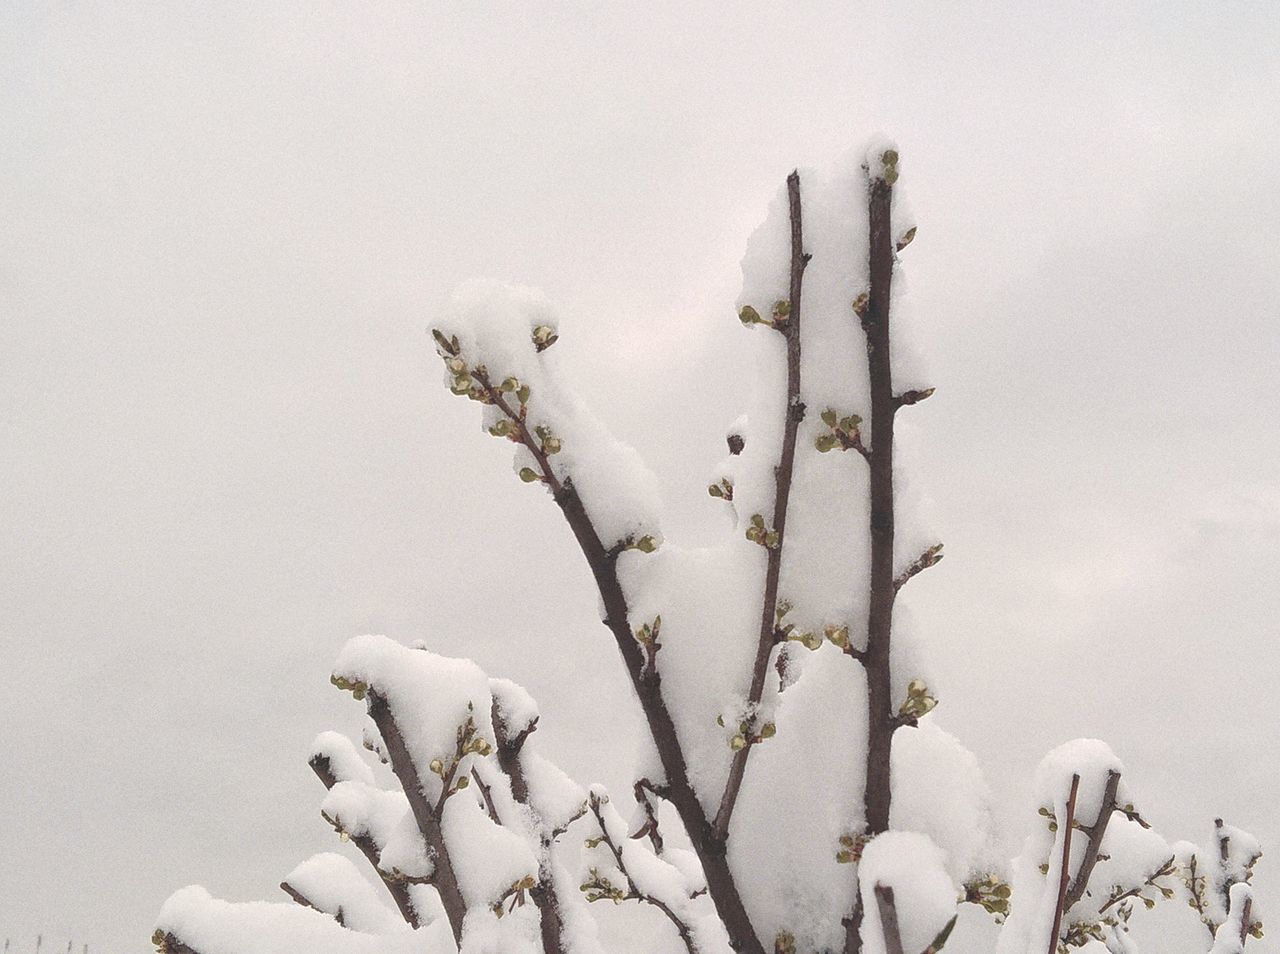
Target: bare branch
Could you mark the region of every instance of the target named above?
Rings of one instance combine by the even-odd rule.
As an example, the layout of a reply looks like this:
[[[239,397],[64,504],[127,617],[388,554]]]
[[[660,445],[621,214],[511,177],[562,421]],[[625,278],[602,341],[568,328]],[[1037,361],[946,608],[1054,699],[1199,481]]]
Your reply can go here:
[[[345,926],[345,921],[341,907],[335,912],[329,912],[317,905],[304,894],[284,880],[279,886],[295,903],[323,914],[331,914],[340,926]]]
[[[790,221],[791,258],[788,317],[780,329],[786,338],[787,356],[787,390],[786,417],[780,458],[775,470],[775,493],[771,526],[776,535],[776,545],[769,548],[757,646],[748,698],[748,709],[753,710],[763,697],[770,660],[773,651],[780,572],[799,425],[806,410],[800,399],[801,345],[800,326],[803,277],[809,258],[803,247],[802,206],[798,171],[792,171],[787,180]],[[735,752],[714,824],[715,836],[722,841],[726,838],[753,744],[751,732],[746,744]]]
[[[893,888],[877,884],[873,888],[877,903],[885,945],[886,954],[905,954],[897,915]]]
[[[1117,791],[1121,776],[1118,771],[1109,771],[1098,816],[1092,827],[1085,829],[1090,835],[1080,867],[1065,897],[1064,911],[1068,910],[1083,898],[1088,886],[1089,879],[1097,863],[1102,843],[1110,819],[1116,808]]]
[[[1064,913],[1070,875],[1071,847],[1080,778],[1079,774],[1073,774],[1069,797],[1066,808],[1066,817],[1060,829],[1063,834],[1063,842],[1058,893],[1047,954],[1056,954],[1060,940],[1061,925]]]
[[[502,824],[498,814],[493,800],[491,787],[484,782],[474,765],[470,773],[472,778],[481,793],[482,797],[488,816],[493,823],[500,825]]]

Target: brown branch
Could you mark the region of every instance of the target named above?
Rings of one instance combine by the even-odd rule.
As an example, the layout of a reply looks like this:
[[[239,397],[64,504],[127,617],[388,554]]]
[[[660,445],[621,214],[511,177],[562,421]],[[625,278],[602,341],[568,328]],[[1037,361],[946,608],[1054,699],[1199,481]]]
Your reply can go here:
[[[896,398],[896,402],[899,407],[914,405],[930,397],[935,393],[936,389],[932,387],[931,388],[916,390],[910,390],[900,395]]]
[[[1240,941],[1242,948],[1246,944],[1252,924],[1252,895],[1245,899],[1241,913]]]
[[[775,469],[775,496],[771,526],[777,535],[777,545],[767,549],[768,557],[757,647],[748,697],[748,712],[752,712],[763,697],[770,660],[775,642],[774,636],[782,555],[799,426],[806,412],[800,394],[801,350],[800,322],[803,276],[810,257],[803,249],[802,207],[798,172],[794,171],[787,178],[790,222],[791,261],[788,317],[780,328],[786,339],[787,357],[787,395],[783,441],[779,461]],[[750,733],[747,744],[734,753],[725,787],[714,822],[715,836],[722,841],[726,838],[753,744],[754,733]]]
[[[1100,850],[1110,819],[1116,808],[1116,802],[1120,773],[1113,770],[1108,773],[1101,805],[1098,815],[1092,827],[1087,829],[1089,838],[1080,867],[1065,897],[1064,911],[1068,910],[1082,899],[1088,887],[1089,879],[1097,863]]]
[[[407,798],[416,823],[432,856],[434,869],[429,882],[436,887],[456,941],[460,944],[466,908],[442,831],[438,810],[427,798],[422,782],[388,702],[380,693],[370,688],[368,692],[368,710],[383,740],[392,768]]]
[[[605,546],[570,479],[559,481],[541,445],[528,430],[522,417],[487,379],[472,372],[490,400],[516,427],[515,439],[533,454],[542,475],[583,553],[598,588],[604,610],[604,623],[613,635],[660,758],[671,803],[679,815],[702,866],[710,894],[718,914],[727,931],[732,949],[741,954],[764,954],[727,861],[723,838],[718,837],[689,779],[687,764],[671,715],[661,691],[661,674],[647,675],[644,654],[631,629],[628,605],[617,574],[616,562],[620,551]]]
[[[653,789],[647,779],[638,779],[634,785],[634,797],[644,813],[646,820],[645,825],[631,837],[636,838],[647,836],[656,855],[661,858],[664,848],[664,843],[659,826],[657,808],[650,800],[649,793]]]
[[[497,812],[492,796],[491,787],[487,785],[482,779],[476,768],[473,767],[470,774],[481,793],[488,816],[493,823],[500,825],[502,824]]]
[[[886,954],[905,954],[898,921],[893,891],[892,887],[884,886],[877,883],[874,887],[885,945]]]
[[[923,571],[935,565],[941,561],[944,555],[942,552],[943,544],[935,544],[927,549],[900,574],[895,578],[893,583],[895,594],[911,579]]]
[[[1121,892],[1114,892],[1098,910],[1100,916],[1112,907],[1134,897],[1140,896],[1142,890],[1148,887],[1161,888],[1155,882],[1161,877],[1167,876],[1173,873],[1176,860],[1176,856],[1172,856],[1141,884]]]
[[[675,927],[689,954],[698,954],[698,950],[688,925],[664,902],[638,890],[626,868],[621,849],[612,838],[605,823],[598,798],[593,794],[590,799],[590,807],[601,831],[601,840],[610,851],[619,871],[627,881],[628,890],[624,900],[636,900],[653,906],[662,912]]]
[[[1062,827],[1063,839],[1059,884],[1054,916],[1047,954],[1056,954],[1060,940],[1061,924],[1066,908],[1065,904],[1070,876],[1071,844],[1080,778],[1079,774],[1073,774],[1069,797],[1066,808],[1066,817]]]
[[[331,914],[340,926],[345,926],[345,921],[341,907],[335,912],[329,912],[318,906],[304,894],[285,881],[278,886],[296,903],[326,915]]]
[[[555,885],[551,856],[551,846],[555,834],[546,831],[539,816],[539,825],[542,850],[539,854],[539,868],[538,883],[528,891],[540,914],[540,931],[545,954],[561,954],[565,949],[562,907]],[[495,699],[492,706],[492,720],[496,742],[496,754],[499,767],[510,780],[513,799],[532,811],[529,788],[521,757],[525,742],[537,726],[537,718],[524,727],[511,726],[501,717],[499,704]]]
[[[368,835],[352,836],[351,841],[369,862],[390,894],[398,910],[406,922],[415,929],[421,926],[421,920],[415,908],[407,884],[392,878],[382,870],[379,863],[382,848]],[[310,759],[309,764],[326,789],[330,789],[339,781],[334,774],[329,759],[318,754]]]
[[[891,220],[892,184],[880,175],[870,181],[869,206],[869,292],[862,324],[865,331],[871,402],[870,505],[871,569],[867,645],[864,662],[868,680],[868,738],[865,803],[867,834],[874,835],[888,829],[891,797],[890,763],[894,712],[890,672],[892,612],[896,593],[893,568],[895,521],[895,494],[893,480],[894,424],[897,402],[892,385],[890,346],[890,309],[895,250]]]

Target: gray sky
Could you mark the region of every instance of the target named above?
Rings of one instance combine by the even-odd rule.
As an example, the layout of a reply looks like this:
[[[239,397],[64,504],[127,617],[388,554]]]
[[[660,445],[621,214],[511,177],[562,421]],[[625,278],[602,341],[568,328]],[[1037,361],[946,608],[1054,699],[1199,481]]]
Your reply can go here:
[[[563,308],[562,344],[604,417],[653,463],[669,501],[668,536],[702,540],[718,524],[704,484],[748,388],[749,350],[731,311],[744,241],[792,165],[822,162],[877,130],[896,136],[921,233],[904,258],[939,395],[910,416],[948,558],[910,594],[944,679],[940,720],[979,754],[1002,809],[1029,817],[1025,786],[1042,752],[1077,734],[1106,737],[1127,763],[1130,783],[1166,836],[1204,838],[1216,812],[1280,847],[1276,716],[1280,488],[1275,371],[1280,365],[1280,119],[1280,12],[1272,3],[1060,3],[263,4],[8,3],[0,8],[0,662],[8,689],[0,703],[0,935],[82,942],[103,953],[143,951],[157,907],[172,889],[195,881],[230,899],[266,898],[298,859],[333,844],[304,755],[316,730],[358,726],[358,709],[326,684],[331,660],[344,638],[367,630],[430,643],[525,683],[545,703],[541,744],[579,778],[623,785],[633,727],[602,733],[597,714],[626,691],[582,564],[549,501],[512,479],[504,447],[480,434],[471,407],[447,395],[424,328],[453,285],[479,275],[539,285]],[[1280,910],[1280,865],[1261,866],[1270,910]]]

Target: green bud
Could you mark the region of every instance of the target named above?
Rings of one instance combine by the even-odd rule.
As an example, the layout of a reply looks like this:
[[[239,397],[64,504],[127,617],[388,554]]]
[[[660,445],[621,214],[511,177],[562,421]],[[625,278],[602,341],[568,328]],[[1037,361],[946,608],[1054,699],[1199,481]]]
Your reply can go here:
[[[739,319],[745,325],[763,323],[763,320],[756,309],[749,305],[744,305],[739,312]]]
[[[901,251],[911,243],[916,235],[917,228],[914,226],[908,229],[898,241],[896,247],[896,251]]]
[[[463,775],[457,779],[456,786],[456,790],[462,790],[469,787],[469,776]]]
[[[541,479],[540,475],[532,469],[528,467],[524,467],[519,471],[519,476],[521,480],[527,483],[537,482]]]
[[[499,390],[505,393],[512,393],[516,392],[520,385],[519,381],[514,377],[508,377],[503,380],[499,387]]]
[[[738,734],[733,736],[730,742],[730,748],[735,751],[739,751],[745,748],[747,744],[747,742],[743,735]]]
[[[534,328],[532,334],[532,340],[535,345],[536,351],[540,353],[548,348],[558,340],[558,336],[552,327],[545,325],[539,325]]]
[[[822,421],[830,427],[835,427],[838,420],[838,416],[835,410],[828,408],[822,412],[820,416]]]
[[[822,434],[815,441],[815,447],[818,452],[823,453],[827,453],[835,449],[838,444],[837,438],[831,434]]]
[[[527,404],[531,393],[528,385],[521,385],[515,392],[518,400],[521,405]]]
[[[437,758],[432,760],[429,765],[430,771],[442,777],[444,773],[443,761]]]
[[[897,164],[899,160],[899,155],[896,149],[888,149],[882,154],[881,161],[887,167],[893,166]]]
[[[774,737],[776,733],[776,726],[773,722],[763,724],[760,734],[761,738],[766,739]]]
[[[645,553],[653,553],[657,548],[657,543],[654,537],[646,534],[634,543],[633,548]]]

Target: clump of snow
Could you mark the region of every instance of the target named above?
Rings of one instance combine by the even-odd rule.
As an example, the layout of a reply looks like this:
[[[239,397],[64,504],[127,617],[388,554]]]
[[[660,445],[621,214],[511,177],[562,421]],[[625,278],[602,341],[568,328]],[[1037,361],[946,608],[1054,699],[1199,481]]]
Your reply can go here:
[[[776,735],[758,745],[752,755],[733,818],[727,853],[734,872],[744,872],[739,887],[760,934],[772,938],[786,931],[794,937],[799,950],[839,949],[843,942],[842,919],[852,906],[855,866],[836,862],[840,836],[860,832],[864,825],[861,793],[865,786],[866,684],[863,669],[829,643],[807,656],[804,675],[776,699]]]
[[[554,348],[542,344],[559,324],[545,296],[533,289],[490,282],[470,282],[457,289],[448,311],[435,322],[435,330],[451,345],[457,339],[457,356],[444,353],[446,383],[451,387],[476,380],[468,375],[482,372],[494,386],[511,378],[527,390],[525,425],[531,435],[542,427],[557,440],[556,449],[547,459],[558,480],[572,482],[606,548],[630,537],[659,536],[657,483],[634,450],[612,436],[604,425],[586,408],[569,385]],[[536,461],[526,448],[517,446],[515,467],[536,469]],[[491,404],[481,417],[487,431],[506,416]],[[519,404],[514,392],[509,398]]]
[[[334,679],[341,684],[367,688],[385,700],[405,742],[427,798],[434,803],[442,793],[442,778],[429,768],[434,760],[447,761],[456,755],[458,729],[469,719],[473,720],[478,736],[493,744],[494,738],[490,719],[491,701],[488,678],[474,662],[440,656],[429,652],[413,650],[383,636],[370,635],[353,638],[343,648],[334,667]]]
[[[948,873],[945,853],[925,835],[907,831],[889,831],[875,837],[865,846],[859,866],[859,886],[863,908],[862,935],[864,954],[886,954],[885,929],[876,887],[891,889],[903,950],[913,952],[925,951],[955,917],[959,889]]]
[[[334,853],[327,852],[315,855],[298,865],[284,880],[284,884],[299,894],[312,906],[341,920],[344,925],[352,930],[373,934],[400,934],[412,930],[395,910],[385,903],[347,857]]]
[[[937,726],[929,715],[915,727],[903,727],[894,736],[892,756],[892,779],[891,828],[922,833],[929,836],[946,854],[948,872],[955,881],[963,882],[994,867],[989,791],[975,756],[954,737]]]
[[[436,923],[416,931],[391,934],[371,934],[343,928],[330,915],[293,903],[232,903],[212,898],[203,887],[193,886],[177,891],[163,905],[156,924],[157,934],[169,935],[202,954],[280,954],[284,952],[306,951],[310,954],[455,954],[454,941],[446,923]]]
[[[326,731],[319,734],[312,743],[310,759],[322,759],[327,761],[330,773],[339,781],[356,780],[372,786],[375,781],[372,769],[361,756],[355,746],[345,735],[332,731]]]

